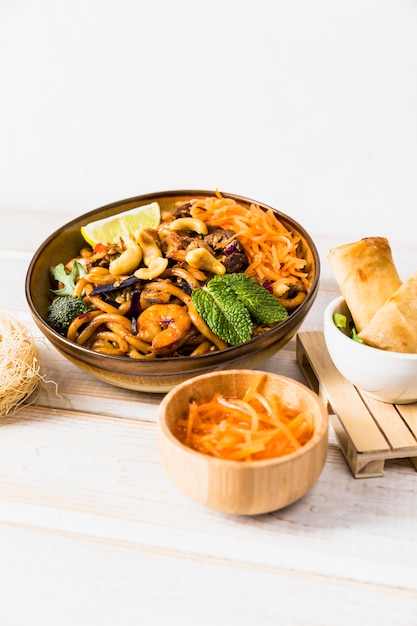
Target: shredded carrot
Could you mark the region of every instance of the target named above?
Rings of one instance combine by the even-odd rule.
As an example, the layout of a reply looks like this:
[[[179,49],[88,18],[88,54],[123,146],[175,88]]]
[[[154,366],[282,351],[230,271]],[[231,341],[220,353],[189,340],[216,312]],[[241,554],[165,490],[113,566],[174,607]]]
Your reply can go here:
[[[193,199],[191,213],[195,217],[219,227],[233,230],[236,234],[236,239],[241,243],[249,260],[249,266],[244,273],[250,276],[256,278],[261,282],[284,282],[288,284],[301,283],[308,289],[310,285],[306,269],[307,261],[303,257],[300,248],[301,237],[292,233],[278,218],[275,212],[270,209],[264,211],[258,204],[253,204],[249,207],[244,206],[233,199],[224,197],[217,191],[215,196],[202,199]]]
[[[254,461],[282,456],[295,451],[307,443],[314,434],[314,418],[305,412],[285,405],[279,397],[271,394],[265,395],[261,389],[265,374],[259,374],[252,382],[242,399],[231,397],[226,397],[220,393],[215,393],[208,401],[199,403],[194,400],[190,401],[188,414],[176,422],[175,434],[182,443],[199,452],[218,458],[239,461]]]

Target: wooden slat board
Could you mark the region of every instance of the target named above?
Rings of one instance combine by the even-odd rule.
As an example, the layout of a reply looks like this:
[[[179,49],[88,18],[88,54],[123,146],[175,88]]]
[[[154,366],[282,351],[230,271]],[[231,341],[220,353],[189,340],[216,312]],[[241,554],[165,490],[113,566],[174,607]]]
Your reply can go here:
[[[349,466],[355,478],[382,476],[384,472],[384,464],[387,459],[409,458],[417,470],[417,403],[405,405],[395,405],[379,402],[360,392],[340,374],[333,364],[326,347],[322,331],[298,332],[296,344],[297,360],[311,388],[315,390],[328,406],[331,421],[337,439]]]

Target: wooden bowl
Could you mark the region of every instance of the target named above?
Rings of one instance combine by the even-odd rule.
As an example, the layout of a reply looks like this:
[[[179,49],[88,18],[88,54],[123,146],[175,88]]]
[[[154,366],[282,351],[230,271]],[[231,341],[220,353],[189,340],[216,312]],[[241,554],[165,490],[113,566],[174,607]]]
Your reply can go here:
[[[197,452],[182,444],[173,433],[173,428],[178,418],[187,416],[190,399],[200,402],[211,399],[216,391],[226,396],[242,398],[254,376],[260,373],[255,370],[232,370],[214,372],[198,376],[180,384],[169,392],[161,402],[158,418],[158,443],[161,462],[169,478],[179,491],[196,503],[222,513],[241,515],[255,515],[269,512],[285,507],[302,497],[315,483],[319,477],[326,461],[328,445],[328,415],[325,407],[319,396],[302,384],[289,378],[273,373],[266,374],[264,393],[278,394],[287,405],[307,411],[314,416],[315,430],[313,436],[303,447],[292,453],[275,459],[258,461],[237,461],[223,460]]]

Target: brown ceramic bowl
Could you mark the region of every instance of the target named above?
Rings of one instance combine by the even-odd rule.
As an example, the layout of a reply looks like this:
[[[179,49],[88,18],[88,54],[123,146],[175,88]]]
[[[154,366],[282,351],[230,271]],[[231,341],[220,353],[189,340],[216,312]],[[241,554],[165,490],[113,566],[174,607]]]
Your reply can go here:
[[[230,370],[202,375],[183,383],[169,392],[161,402],[158,418],[158,443],[161,461],[169,478],[179,491],[195,502],[219,512],[240,515],[252,515],[270,512],[285,507],[302,497],[318,480],[327,458],[328,440],[328,415],[325,407],[318,395],[297,381],[277,374],[267,373],[262,391],[264,395],[277,394],[285,404],[306,412],[314,417],[315,429],[312,439],[296,451],[281,457],[269,460],[243,462],[239,461],[222,460],[193,450],[180,442],[173,433],[173,427],[178,418],[187,416],[190,399],[200,402],[210,400],[216,391],[227,397],[242,398],[253,379],[259,372],[251,370]]]
[[[50,300],[49,268],[76,256],[85,243],[80,231],[81,225],[155,201],[159,203],[162,211],[172,209],[177,201],[185,202],[192,198],[214,196],[213,191],[167,191],[135,197],[110,204],[84,214],[64,225],[49,236],[36,251],[28,268],[25,287],[27,302],[35,323],[56,349],[74,364],[98,379],[123,388],[146,392],[164,393],[190,377],[217,369],[234,368],[254,368],[280,350],[295,334],[303,322],[317,295],[319,283],[320,264],[318,252],[311,237],[304,228],[291,218],[277,211],[278,218],[292,231],[300,236],[302,251],[308,261],[308,270],[312,286],[305,300],[285,321],[269,331],[247,342],[224,350],[195,357],[188,357],[138,360],[124,357],[104,355],[75,344],[51,329],[45,321]],[[224,197],[230,197],[247,207],[256,201],[224,192]],[[266,209],[272,208],[258,202],[260,207]]]

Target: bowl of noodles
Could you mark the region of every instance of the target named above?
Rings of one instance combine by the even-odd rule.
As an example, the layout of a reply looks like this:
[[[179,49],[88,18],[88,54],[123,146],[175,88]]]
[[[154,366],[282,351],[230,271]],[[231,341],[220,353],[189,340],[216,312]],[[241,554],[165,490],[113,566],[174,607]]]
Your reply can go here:
[[[37,249],[28,267],[25,286],[26,299],[35,324],[57,350],[75,365],[98,379],[122,388],[153,393],[165,393],[181,382],[213,370],[257,367],[281,349],[298,331],[315,300],[319,287],[320,261],[315,244],[304,228],[290,217],[269,206],[235,194],[196,190],[179,190],[152,193],[112,203],[77,217],[52,233]],[[82,307],[62,328],[51,322],[53,307],[70,301]],[[153,208],[153,222],[150,227],[126,229],[127,218],[141,209]],[[91,226],[104,224],[107,241],[99,241]]]

